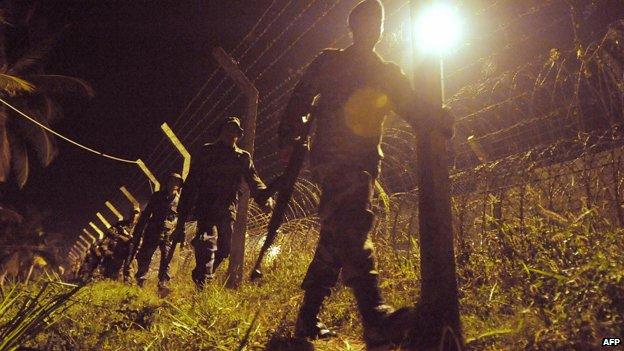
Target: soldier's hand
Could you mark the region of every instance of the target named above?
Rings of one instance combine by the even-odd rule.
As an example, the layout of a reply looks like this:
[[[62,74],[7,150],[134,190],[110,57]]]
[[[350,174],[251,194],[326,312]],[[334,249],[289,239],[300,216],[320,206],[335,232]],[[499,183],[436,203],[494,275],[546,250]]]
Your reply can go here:
[[[180,250],[181,249],[183,249],[186,245],[186,240],[182,239],[179,243]]]
[[[454,118],[451,113],[450,108],[444,105],[440,110],[438,119],[437,119],[440,132],[449,139],[453,137],[454,131]]]

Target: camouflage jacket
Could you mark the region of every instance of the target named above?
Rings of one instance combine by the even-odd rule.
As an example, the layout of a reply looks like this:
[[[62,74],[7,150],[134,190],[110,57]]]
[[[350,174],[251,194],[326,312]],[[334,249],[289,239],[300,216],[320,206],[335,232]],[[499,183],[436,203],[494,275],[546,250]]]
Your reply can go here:
[[[144,241],[156,242],[164,236],[168,236],[172,232],[176,225],[178,216],[178,206],[180,194],[178,193],[172,195],[168,194],[166,190],[161,190],[152,194],[146,207],[142,212],[136,225],[133,232],[133,244],[138,244],[142,237]]]
[[[422,116],[426,114],[425,104],[416,100],[408,79],[397,65],[384,61],[375,52],[359,53],[351,47],[344,50],[328,49],[320,53],[307,69],[295,88],[280,122],[278,133],[278,141],[281,148],[292,142],[302,134],[303,126],[302,117],[311,111],[311,104],[315,97],[319,95],[313,118],[316,125],[311,148],[310,161],[313,166],[327,163],[350,164],[362,162],[366,164],[377,163],[384,157],[380,145],[384,118],[393,111],[403,118],[414,128],[421,125]]]
[[[132,234],[132,221],[128,220],[122,220],[117,222],[110,228],[112,236],[116,243],[119,242],[126,242],[132,237],[131,232]]]
[[[250,190],[251,196],[257,200],[262,196],[262,190],[267,188],[256,172],[251,156],[248,152],[235,146],[231,147],[221,142],[205,144],[200,154],[193,158],[193,162],[187,179],[183,188],[180,209],[180,222],[185,221],[188,215],[193,214],[196,218],[210,219],[235,218],[241,183],[245,180]]]

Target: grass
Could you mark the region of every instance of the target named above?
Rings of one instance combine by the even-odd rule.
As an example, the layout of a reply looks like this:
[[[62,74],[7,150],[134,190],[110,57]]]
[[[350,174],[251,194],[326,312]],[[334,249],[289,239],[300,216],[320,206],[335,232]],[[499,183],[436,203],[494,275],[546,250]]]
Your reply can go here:
[[[601,231],[591,230],[590,222],[600,220],[590,213],[579,220],[568,223],[549,222],[542,217],[528,217],[522,230],[506,222],[498,226],[490,226],[478,237],[466,238],[458,262],[458,268],[463,326],[468,347],[472,350],[594,350],[603,337],[615,337],[624,335],[624,262],[621,257],[623,230]],[[189,277],[193,263],[185,260],[189,251],[183,251],[173,263],[173,293],[164,300],[157,297],[154,275],[144,289],[111,281],[97,281],[88,285],[71,297],[71,304],[49,325],[23,345],[48,350],[295,350],[304,350],[304,346],[287,346],[302,295],[299,286],[312,255],[317,233],[316,226],[309,227],[311,220],[291,225],[279,242],[279,254],[265,266],[265,276],[260,284],[245,283],[239,290],[226,289],[223,279],[224,266],[218,278],[202,292],[197,292]],[[418,295],[418,244],[416,239],[407,235],[413,216],[404,208],[399,214],[395,205],[381,220],[375,232],[383,291],[389,303],[398,306],[412,305]],[[363,350],[360,323],[350,291],[340,284],[325,305],[321,318],[341,335],[333,340],[315,342],[315,350]],[[255,252],[248,254],[248,273]],[[309,236],[294,235],[295,231]]]
[[[71,299],[82,287],[48,280],[40,283],[27,286],[14,285],[6,290],[3,289],[0,304],[0,351],[7,351],[19,350],[22,345],[30,342],[47,329],[54,325],[69,307]]]

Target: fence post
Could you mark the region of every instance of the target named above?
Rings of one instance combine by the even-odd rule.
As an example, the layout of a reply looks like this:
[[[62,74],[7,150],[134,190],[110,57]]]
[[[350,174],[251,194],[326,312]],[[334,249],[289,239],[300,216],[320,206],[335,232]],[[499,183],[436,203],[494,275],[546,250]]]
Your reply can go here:
[[[100,212],[97,212],[96,215],[104,225],[106,229],[108,229],[112,227],[111,225],[106,219]]]
[[[90,232],[85,228],[83,228],[83,232],[91,239],[92,243],[92,244],[96,243],[97,240],[94,235],[90,234],[92,233]]]
[[[118,219],[120,221],[124,219],[123,215],[120,212],[110,201],[106,201],[106,205],[110,210]]]
[[[81,242],[77,242],[76,244],[81,250],[82,253],[86,252],[89,248],[89,246],[84,244]]]
[[[221,47],[213,49],[213,55],[220,65],[235,82],[239,88],[245,95],[247,99],[246,114],[242,122],[245,133],[240,143],[240,147],[251,153],[253,159],[256,122],[259,93],[253,84],[240,69],[235,61]],[[247,226],[248,211],[250,194],[248,188],[244,187],[243,193],[238,204],[237,219],[235,223],[232,238],[230,259],[228,269],[228,287],[236,287],[241,284],[243,277],[243,271],[245,247],[245,237]]]
[[[98,235],[100,240],[102,240],[104,238],[104,234],[97,226],[97,225],[92,222],[89,222],[89,225],[96,231]]]
[[[414,328],[423,334],[423,349],[433,348],[445,351],[463,349],[463,336],[459,314],[459,303],[454,252],[449,172],[449,160],[447,146],[448,138],[439,130],[433,128],[429,131],[418,133],[417,142],[418,179],[419,199],[419,215],[421,270],[421,290],[420,303],[424,317]],[[432,106],[443,106],[442,65],[441,56],[435,55],[414,57],[414,85],[421,88],[422,98]],[[411,0],[412,18],[416,18],[416,12],[425,6],[432,4],[433,0]],[[454,337],[444,337],[448,329]]]
[[[151,171],[144,162],[140,158],[139,160],[138,158],[137,163],[139,167],[153,185],[153,190],[154,192],[160,190],[160,183],[153,173]]]
[[[175,148],[176,148],[183,158],[182,177],[184,181],[188,175],[190,169],[191,159],[191,155],[173,131],[168,125],[167,123],[162,123],[161,128],[165,134],[169,139],[172,143]]]
[[[129,192],[125,186],[121,186],[120,189],[120,190],[124,195],[128,199],[135,209],[140,210],[140,205],[139,203],[133,195]]]

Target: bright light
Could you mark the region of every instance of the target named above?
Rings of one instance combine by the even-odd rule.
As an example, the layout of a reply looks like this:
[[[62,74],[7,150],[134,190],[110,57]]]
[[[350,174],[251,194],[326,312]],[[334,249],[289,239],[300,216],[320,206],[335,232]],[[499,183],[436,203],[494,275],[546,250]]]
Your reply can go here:
[[[421,50],[441,54],[446,52],[457,44],[461,35],[462,23],[457,11],[453,6],[440,2],[432,5],[419,14],[415,24],[415,37],[416,41],[415,46]]]

